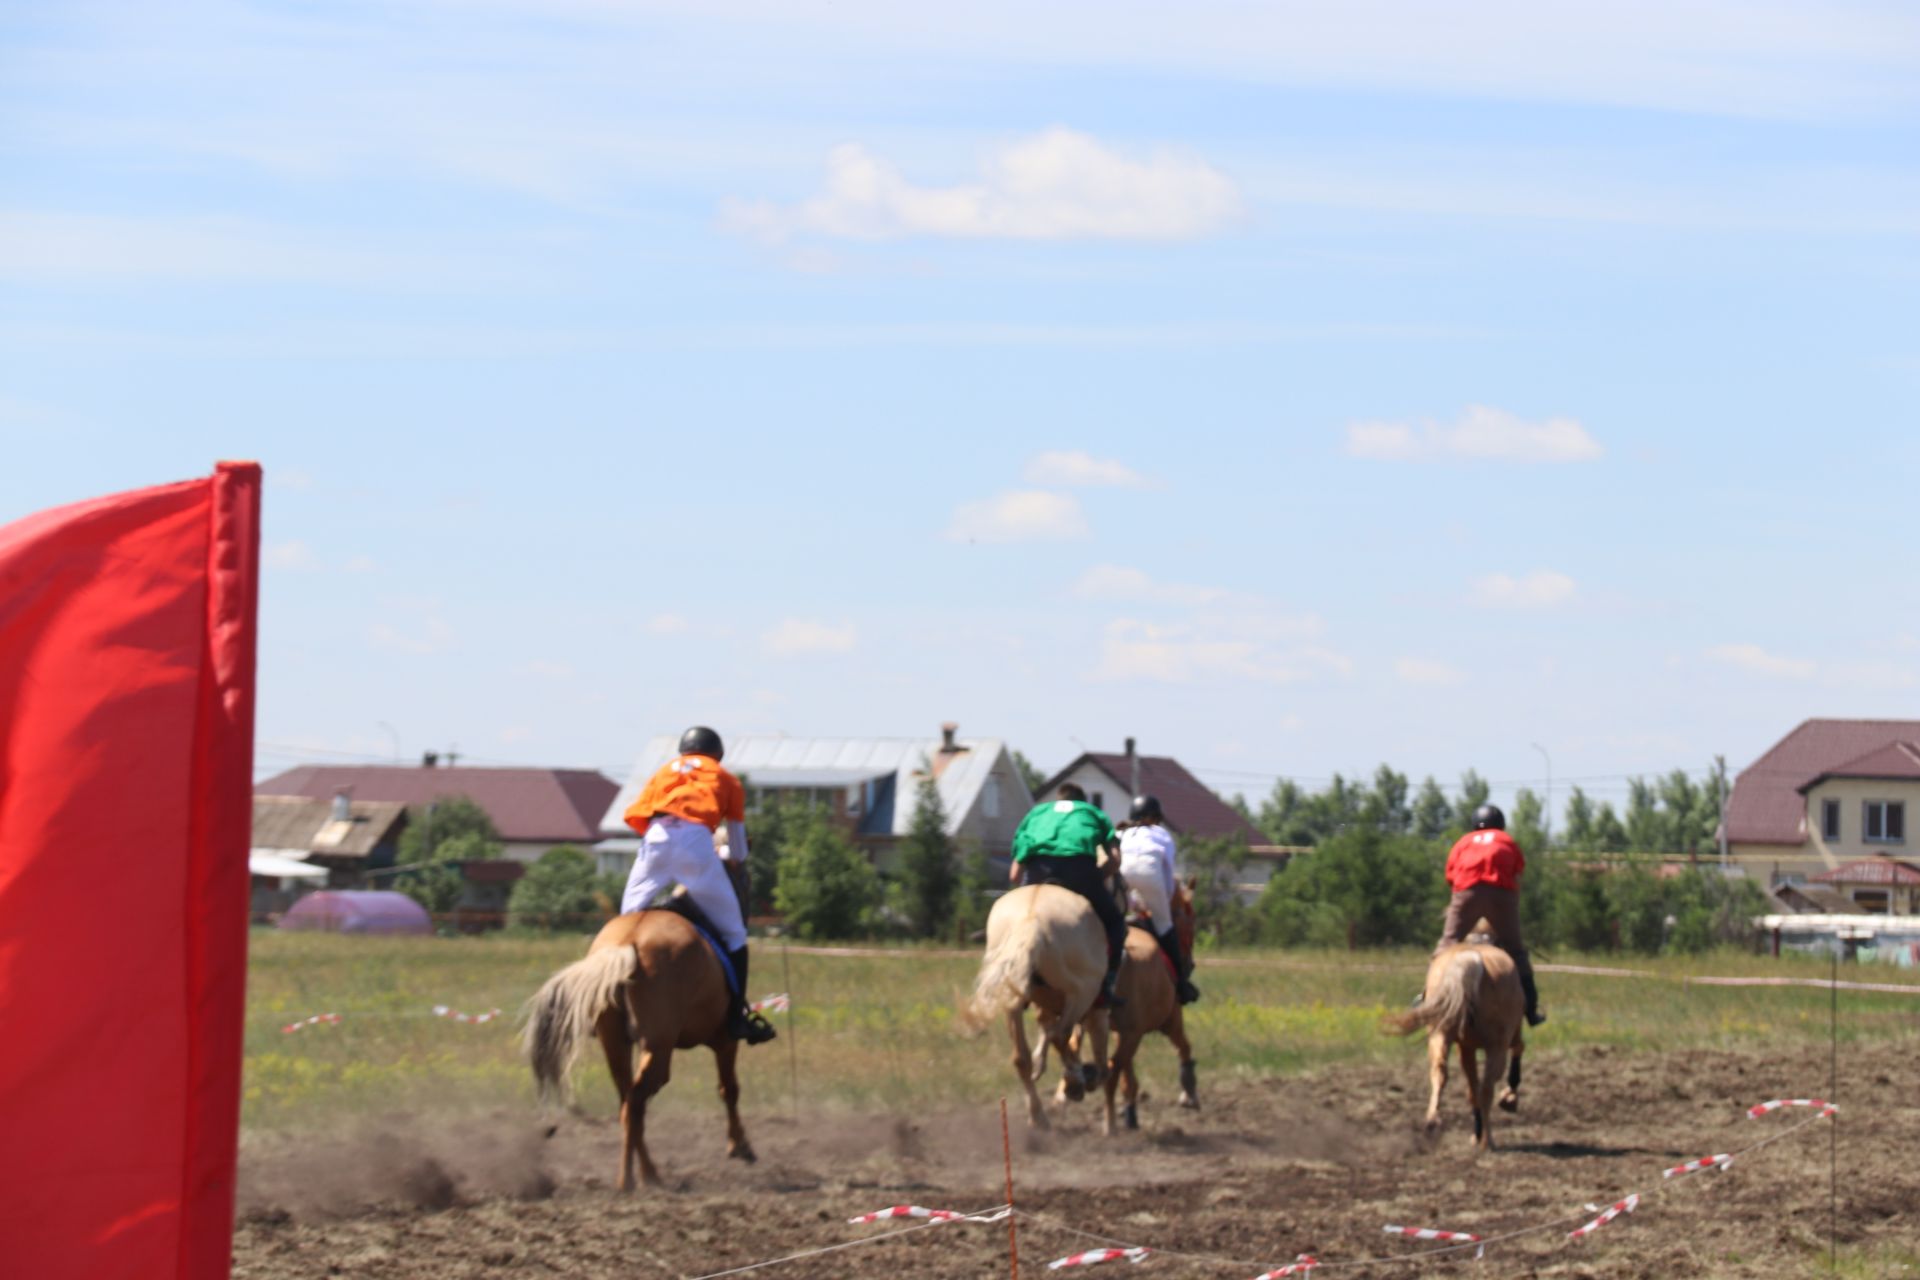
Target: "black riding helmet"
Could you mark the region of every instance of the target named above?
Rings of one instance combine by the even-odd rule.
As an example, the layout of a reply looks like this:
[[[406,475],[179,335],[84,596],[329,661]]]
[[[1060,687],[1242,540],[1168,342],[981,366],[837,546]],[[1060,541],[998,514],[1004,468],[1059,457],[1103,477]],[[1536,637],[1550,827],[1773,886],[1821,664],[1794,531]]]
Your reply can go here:
[[[716,731],[707,726],[694,726],[684,732],[679,741],[679,754],[709,757],[717,762],[723,758],[724,750],[722,740]]]
[[[1132,798],[1129,814],[1130,820],[1134,822],[1158,822],[1163,821],[1162,809],[1158,798],[1147,793]]]
[[[1472,830],[1505,830],[1505,815],[1499,807],[1491,804],[1482,804],[1474,812],[1472,819]]]

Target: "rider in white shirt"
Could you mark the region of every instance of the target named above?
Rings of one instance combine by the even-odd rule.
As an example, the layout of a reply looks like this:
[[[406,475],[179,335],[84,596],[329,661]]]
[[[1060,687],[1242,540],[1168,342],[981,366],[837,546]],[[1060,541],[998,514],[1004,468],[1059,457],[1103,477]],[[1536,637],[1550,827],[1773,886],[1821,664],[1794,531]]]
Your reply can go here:
[[[1170,912],[1177,879],[1177,845],[1165,822],[1158,799],[1148,794],[1133,798],[1128,822],[1120,826],[1121,872],[1134,899],[1150,918],[1153,932],[1176,969],[1178,998],[1182,1005],[1198,1000],[1200,993],[1190,980],[1194,961],[1180,945]]]

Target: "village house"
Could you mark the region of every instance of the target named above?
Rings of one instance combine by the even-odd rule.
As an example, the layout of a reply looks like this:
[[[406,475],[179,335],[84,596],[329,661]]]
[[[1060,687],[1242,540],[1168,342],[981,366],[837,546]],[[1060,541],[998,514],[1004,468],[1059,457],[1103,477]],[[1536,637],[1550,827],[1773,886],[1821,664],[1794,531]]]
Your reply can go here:
[[[1076,783],[1115,824],[1127,820],[1133,795],[1150,794],[1159,799],[1167,828],[1181,841],[1223,838],[1245,848],[1246,856],[1236,876],[1236,891],[1250,902],[1298,850],[1271,845],[1264,834],[1172,757],[1139,755],[1130,737],[1121,752],[1085,752],[1046,781],[1039,798],[1050,797],[1062,783]]]
[[[407,823],[406,806],[397,802],[353,801],[344,792],[327,799],[277,795],[256,795],[253,799],[249,863],[252,913],[256,920],[284,911],[301,893],[320,888],[360,888],[367,884],[367,872],[394,865],[400,835]]]
[[[1920,721],[1812,719],[1805,721],[1738,775],[1727,801],[1723,831],[1731,864],[1766,887],[1793,886],[1809,904],[1828,907],[1839,897],[1865,911],[1900,909],[1920,880],[1920,870],[1902,859],[1912,850],[1906,814],[1920,809]]]
[[[998,738],[960,738],[955,723],[946,723],[937,738],[814,738],[748,734],[726,738],[724,764],[746,784],[750,841],[754,809],[776,802],[805,804],[826,815],[882,870],[890,867],[897,848],[910,829],[918,784],[931,774],[945,814],[947,834],[962,847],[978,848],[1005,862],[1014,831],[1032,800],[1006,744]],[[639,843],[623,816],[652,774],[677,754],[678,736],[658,736],[645,743],[629,779],[602,812],[595,849],[601,870],[626,873]]]

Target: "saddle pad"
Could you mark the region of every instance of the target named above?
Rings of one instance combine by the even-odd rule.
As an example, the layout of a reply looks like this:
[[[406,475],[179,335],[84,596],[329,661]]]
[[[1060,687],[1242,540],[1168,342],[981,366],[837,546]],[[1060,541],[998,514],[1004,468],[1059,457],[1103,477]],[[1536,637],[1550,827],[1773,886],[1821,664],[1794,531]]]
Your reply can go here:
[[[1167,971],[1169,977],[1177,986],[1178,976],[1176,967],[1164,948],[1159,945],[1157,936],[1153,931],[1149,923],[1136,919],[1129,919],[1130,928],[1139,930],[1155,941],[1156,954]]]

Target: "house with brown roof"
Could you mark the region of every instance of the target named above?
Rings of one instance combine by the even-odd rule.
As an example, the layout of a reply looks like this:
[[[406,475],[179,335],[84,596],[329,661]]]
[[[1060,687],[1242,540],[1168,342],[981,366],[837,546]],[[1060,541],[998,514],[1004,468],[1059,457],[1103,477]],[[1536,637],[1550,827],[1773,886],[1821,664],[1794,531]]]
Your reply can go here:
[[[1224,838],[1246,847],[1247,857],[1236,877],[1236,888],[1243,898],[1256,898],[1268,879],[1284,867],[1296,850],[1273,846],[1261,831],[1172,757],[1138,755],[1133,739],[1128,739],[1122,752],[1084,752],[1041,786],[1037,799],[1050,798],[1062,783],[1076,783],[1115,824],[1127,820],[1133,795],[1150,794],[1159,799],[1167,827],[1181,842],[1199,839]]]
[[[308,765],[295,767],[255,784],[255,796],[293,796],[328,802],[344,793],[352,804],[369,801],[397,803],[411,810],[416,820],[427,820],[430,805],[447,798],[465,795],[489,815],[503,842],[505,858],[523,863],[535,861],[550,848],[566,843],[588,848],[597,839],[599,821],[619,790],[619,785],[598,771],[555,768],[497,768],[422,764],[418,766],[362,766]]]
[[[394,865],[399,836],[407,821],[406,806],[397,802],[355,801],[341,793],[325,800],[301,796],[257,795],[253,798],[249,863],[254,917],[283,910],[304,891],[320,888],[353,888],[365,885],[367,871]]]
[[[1894,858],[1911,848],[1907,813],[1920,810],[1920,721],[1811,719],[1804,722],[1737,776],[1727,802],[1724,830],[1730,858],[1762,883],[1806,883],[1850,864],[1884,854]]]

